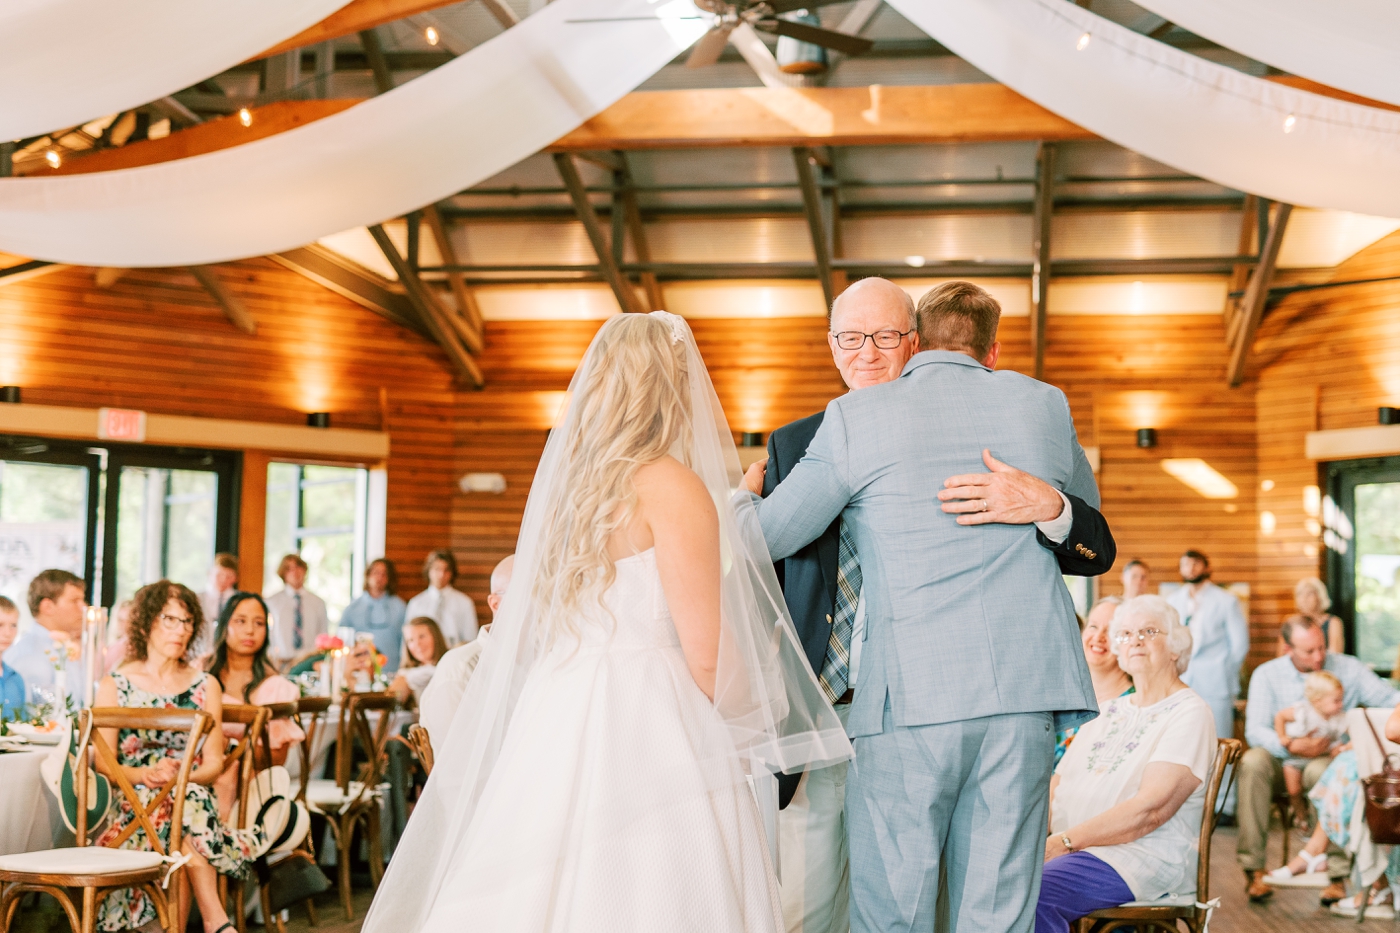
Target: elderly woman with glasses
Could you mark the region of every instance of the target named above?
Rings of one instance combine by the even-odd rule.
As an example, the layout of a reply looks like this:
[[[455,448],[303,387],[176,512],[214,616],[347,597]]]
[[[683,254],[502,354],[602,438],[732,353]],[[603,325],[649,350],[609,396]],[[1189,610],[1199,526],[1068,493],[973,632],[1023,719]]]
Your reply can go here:
[[[1212,709],[1180,679],[1191,657],[1192,634],[1163,598],[1147,594],[1124,602],[1114,616],[1110,636],[1121,667],[1132,680],[1136,692],[1103,702],[1100,715],[1082,727],[1051,780],[1051,832],[1046,842],[1044,874],[1037,909],[1035,933],[1065,933],[1074,921],[1098,909],[1195,891],[1196,843],[1203,814],[1205,784],[1217,749]]]
[[[127,660],[101,682],[95,704],[100,707],[193,709],[208,712],[217,723],[221,719],[222,693],[218,681],[195,665],[192,644],[204,621],[199,599],[188,587],[163,579],[137,591],[129,623]],[[180,878],[176,929],[185,930],[190,892],[198,904],[205,933],[220,933],[234,927],[217,892],[217,873],[242,878],[251,862],[266,851],[268,839],[264,829],[236,830],[221,823],[211,786],[224,768],[221,742],[206,740],[190,772],[183,809],[181,852],[190,859]],[[146,805],[176,778],[188,735],[183,732],[150,730],[103,730],[103,737],[116,751],[119,767]],[[97,928],[104,931],[139,928],[157,917],[153,903],[138,889],[113,891],[99,906]],[[112,823],[96,844],[107,845],[137,816],[124,798]],[[150,820],[167,845],[174,802],[168,796]],[[150,849],[144,830],[137,830],[121,847]]]

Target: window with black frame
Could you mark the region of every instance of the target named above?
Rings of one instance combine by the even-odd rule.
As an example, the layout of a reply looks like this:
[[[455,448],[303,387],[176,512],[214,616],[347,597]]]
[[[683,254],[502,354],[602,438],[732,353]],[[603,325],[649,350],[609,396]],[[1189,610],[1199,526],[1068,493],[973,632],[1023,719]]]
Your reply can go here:
[[[1331,463],[1324,466],[1327,492],[1320,504],[1321,532],[1326,551],[1330,589],[1334,599],[1333,611],[1346,623],[1348,649],[1360,659],[1380,672],[1394,671],[1400,651],[1400,458],[1394,457]]]

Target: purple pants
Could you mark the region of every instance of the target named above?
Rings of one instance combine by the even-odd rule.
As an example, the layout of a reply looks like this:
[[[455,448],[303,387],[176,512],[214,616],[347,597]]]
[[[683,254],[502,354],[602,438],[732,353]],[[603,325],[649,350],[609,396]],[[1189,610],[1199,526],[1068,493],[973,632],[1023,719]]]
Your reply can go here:
[[[1036,911],[1035,933],[1068,933],[1072,922],[1096,910],[1119,905],[1135,899],[1133,893],[1113,868],[1091,853],[1077,851],[1057,858],[1045,864]]]

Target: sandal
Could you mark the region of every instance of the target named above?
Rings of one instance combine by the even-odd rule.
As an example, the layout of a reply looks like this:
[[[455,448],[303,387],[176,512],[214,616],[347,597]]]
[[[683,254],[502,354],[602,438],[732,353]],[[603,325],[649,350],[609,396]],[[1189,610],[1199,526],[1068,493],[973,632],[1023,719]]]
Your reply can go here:
[[[213,932],[216,933],[225,933],[225,931],[233,930],[236,931],[235,925],[230,921],[226,921],[223,925]]]
[[[1302,850],[1293,862],[1302,861],[1302,869],[1295,870],[1292,862],[1265,875],[1266,884],[1286,884],[1295,878],[1318,873],[1325,869],[1327,861],[1327,856],[1325,852],[1314,855]]]

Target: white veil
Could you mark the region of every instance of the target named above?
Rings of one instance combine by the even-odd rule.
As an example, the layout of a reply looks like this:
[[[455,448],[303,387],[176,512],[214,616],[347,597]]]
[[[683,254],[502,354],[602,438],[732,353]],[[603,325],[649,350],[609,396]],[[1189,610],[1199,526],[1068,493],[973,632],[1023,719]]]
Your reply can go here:
[[[733,437],[688,324],[676,315],[657,311],[649,317],[669,327],[673,343],[684,344],[691,419],[690,449],[671,452],[700,476],[718,505],[722,556],[721,633],[714,702],[745,771],[752,775],[828,765],[849,758],[852,752],[842,724],[811,673],[781,594],[751,496],[734,495],[742,476]],[[511,582],[491,628],[490,637],[446,736],[433,738],[437,753],[433,772],[400,841],[363,926],[364,933],[412,933],[422,927],[455,856],[470,835],[475,811],[497,760],[522,689],[545,652],[540,637],[542,621],[550,618],[551,606],[542,604],[534,586],[549,525],[564,499],[571,472],[565,443],[587,400],[579,396],[599,362],[598,341],[632,315],[622,315],[603,324],[571,381],[567,411],[549,438],[534,479],[522,523]]]

